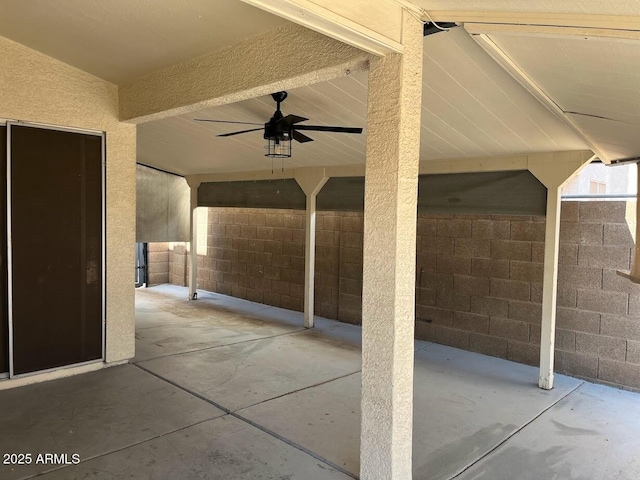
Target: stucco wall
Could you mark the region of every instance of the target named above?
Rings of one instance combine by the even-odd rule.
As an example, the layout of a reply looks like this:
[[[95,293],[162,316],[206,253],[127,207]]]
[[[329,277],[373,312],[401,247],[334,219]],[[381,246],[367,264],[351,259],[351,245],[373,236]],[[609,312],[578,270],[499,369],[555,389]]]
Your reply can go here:
[[[452,215],[420,214],[417,221],[418,239],[416,258],[416,334],[419,338],[533,365],[538,365],[539,355],[545,220],[542,216]],[[620,202],[562,202],[556,348],[556,371],[619,386],[640,389],[640,287],[616,275],[616,269],[628,269],[631,261],[636,204]],[[302,310],[304,270],[304,213],[291,210],[232,209],[208,209],[206,255],[199,255],[198,288],[295,310]],[[317,212],[315,308],[317,315],[358,324],[361,320],[363,216],[358,213]],[[171,282],[184,285],[187,266],[185,245],[175,244],[170,255]]]
[[[134,293],[133,278],[135,227],[135,191],[136,126],[118,122],[118,94],[116,86],[0,36],[0,118],[10,119],[95,130],[106,132],[107,224],[106,230],[107,240],[107,320],[106,358],[109,363],[134,357]]]

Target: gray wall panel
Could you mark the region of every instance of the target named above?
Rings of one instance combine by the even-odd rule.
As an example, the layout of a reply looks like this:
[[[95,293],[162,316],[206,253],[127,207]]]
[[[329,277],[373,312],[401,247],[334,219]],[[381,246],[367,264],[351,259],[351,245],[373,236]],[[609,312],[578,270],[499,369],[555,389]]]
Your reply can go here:
[[[294,179],[280,179],[278,180],[243,181],[201,183],[198,192],[198,206],[215,207],[267,208],[306,210],[306,196]]]
[[[189,207],[190,197],[189,188],[184,178],[137,164],[137,178],[136,241],[140,243],[145,242],[178,242],[189,241]]]

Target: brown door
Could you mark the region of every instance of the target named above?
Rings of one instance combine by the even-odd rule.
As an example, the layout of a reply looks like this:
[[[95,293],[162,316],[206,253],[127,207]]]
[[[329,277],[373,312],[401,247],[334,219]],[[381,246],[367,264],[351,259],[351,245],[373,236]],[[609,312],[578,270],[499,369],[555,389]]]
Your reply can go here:
[[[9,368],[9,349],[7,295],[7,280],[6,259],[7,255],[6,242],[6,155],[7,126],[0,126],[0,374],[8,372]]]
[[[13,333],[13,359],[14,375],[102,358],[102,137],[93,135],[14,125],[10,127],[11,245],[11,275],[12,295],[11,318]]]

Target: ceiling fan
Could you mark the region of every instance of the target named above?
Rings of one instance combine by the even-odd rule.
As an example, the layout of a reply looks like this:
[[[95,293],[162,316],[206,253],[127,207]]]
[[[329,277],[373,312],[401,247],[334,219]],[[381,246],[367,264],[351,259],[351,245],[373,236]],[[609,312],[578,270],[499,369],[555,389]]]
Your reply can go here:
[[[300,131],[314,131],[359,134],[364,130],[358,127],[345,127],[310,125],[300,125],[309,119],[291,114],[284,117],[280,109],[281,104],[287,97],[287,91],[280,91],[271,95],[277,105],[276,110],[268,122],[263,124],[257,123],[229,121],[206,119],[193,119],[197,121],[220,123],[251,125],[262,125],[258,128],[254,128],[217,135],[219,137],[228,137],[251,132],[264,130],[263,138],[267,141],[265,156],[282,158],[291,156],[291,143],[292,139],[303,144],[314,140]]]

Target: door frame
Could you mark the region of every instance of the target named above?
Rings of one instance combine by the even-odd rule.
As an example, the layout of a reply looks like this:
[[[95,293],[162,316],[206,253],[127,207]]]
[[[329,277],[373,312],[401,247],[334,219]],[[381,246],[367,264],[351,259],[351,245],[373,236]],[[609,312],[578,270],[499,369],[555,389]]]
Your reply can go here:
[[[55,125],[17,120],[0,121],[0,123],[6,123],[7,131],[6,205],[7,211],[7,299],[9,342],[9,367],[8,378],[21,378],[89,364],[104,362],[106,357],[106,205],[106,133],[102,131]],[[101,137],[101,143],[101,251],[101,329],[102,335],[101,342],[102,354],[100,359],[93,360],[15,375],[13,352],[14,347],[13,328],[13,281],[12,274],[13,268],[11,220],[12,203],[11,176],[11,126],[21,126],[66,132],[77,133]]]

